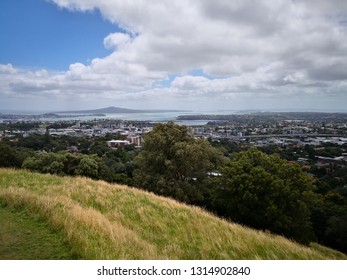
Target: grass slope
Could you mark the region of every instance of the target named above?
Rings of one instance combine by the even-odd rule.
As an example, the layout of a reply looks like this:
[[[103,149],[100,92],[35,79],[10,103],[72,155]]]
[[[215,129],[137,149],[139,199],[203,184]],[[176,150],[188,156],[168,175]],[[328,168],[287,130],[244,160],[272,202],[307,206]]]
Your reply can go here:
[[[22,212],[14,212],[10,209],[0,207],[0,260],[48,260],[75,259],[78,257],[72,254],[68,245],[65,243],[62,235],[52,231],[45,223],[36,217],[31,217]]]
[[[21,170],[0,169],[0,201],[2,205],[25,211],[29,215],[39,215],[41,219],[47,221],[51,228],[63,234],[67,243],[71,246],[73,253],[85,259],[347,259],[346,255],[318,245],[310,247],[302,246],[282,237],[250,229],[218,218],[196,207],[192,207],[164,198],[132,188],[83,178],[62,177],[32,173]]]

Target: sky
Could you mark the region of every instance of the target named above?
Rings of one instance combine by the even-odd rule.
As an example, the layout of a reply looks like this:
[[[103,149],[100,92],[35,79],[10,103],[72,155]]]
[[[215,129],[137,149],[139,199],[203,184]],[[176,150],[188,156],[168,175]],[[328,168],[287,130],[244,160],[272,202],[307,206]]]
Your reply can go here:
[[[138,109],[179,109],[201,111],[234,110],[326,111],[347,112],[347,1],[337,0],[189,0],[24,0],[0,0],[0,111],[19,110],[51,111],[100,108],[110,106]]]

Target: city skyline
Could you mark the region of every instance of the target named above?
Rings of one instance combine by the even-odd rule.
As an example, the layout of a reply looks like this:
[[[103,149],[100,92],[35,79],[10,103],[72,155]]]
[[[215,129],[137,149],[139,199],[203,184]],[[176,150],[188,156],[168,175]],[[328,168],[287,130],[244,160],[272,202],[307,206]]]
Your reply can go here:
[[[347,97],[347,3],[340,1],[287,0],[275,1],[209,1],[205,0],[179,1],[163,1],[49,0],[10,1],[5,0],[0,3],[0,34],[3,42],[0,47],[0,111],[19,110],[47,111],[89,109],[113,106],[135,109],[176,109],[201,111],[235,110],[346,111]]]

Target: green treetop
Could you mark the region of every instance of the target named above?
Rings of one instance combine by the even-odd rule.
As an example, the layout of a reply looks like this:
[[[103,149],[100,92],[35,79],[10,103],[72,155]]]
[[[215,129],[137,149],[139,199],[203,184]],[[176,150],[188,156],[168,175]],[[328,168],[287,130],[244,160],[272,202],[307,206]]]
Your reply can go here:
[[[161,195],[172,197],[181,201],[193,203],[198,203],[203,200],[206,189],[206,182],[208,179],[208,173],[215,170],[222,159],[221,153],[210,145],[207,141],[201,140],[196,140],[189,132],[188,127],[176,125],[172,122],[165,124],[160,124],[155,127],[152,132],[145,135],[143,148],[136,160],[138,168],[135,173],[135,181],[137,186],[154,192]]]

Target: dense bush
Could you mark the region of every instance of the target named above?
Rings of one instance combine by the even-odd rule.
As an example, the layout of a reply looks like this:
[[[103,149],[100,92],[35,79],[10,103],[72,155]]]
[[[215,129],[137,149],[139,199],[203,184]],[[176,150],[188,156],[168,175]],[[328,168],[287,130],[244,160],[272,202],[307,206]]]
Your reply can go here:
[[[310,218],[311,216],[311,210],[318,198],[314,193],[314,183],[311,177],[302,171],[299,165],[289,165],[286,161],[274,156],[267,155],[255,149],[251,149],[247,151],[235,154],[232,157],[222,169],[222,176],[215,180],[217,189],[216,190],[214,200],[214,205],[218,213],[240,223],[259,229],[266,230],[289,237],[303,243],[308,243],[314,239],[313,231]]]

